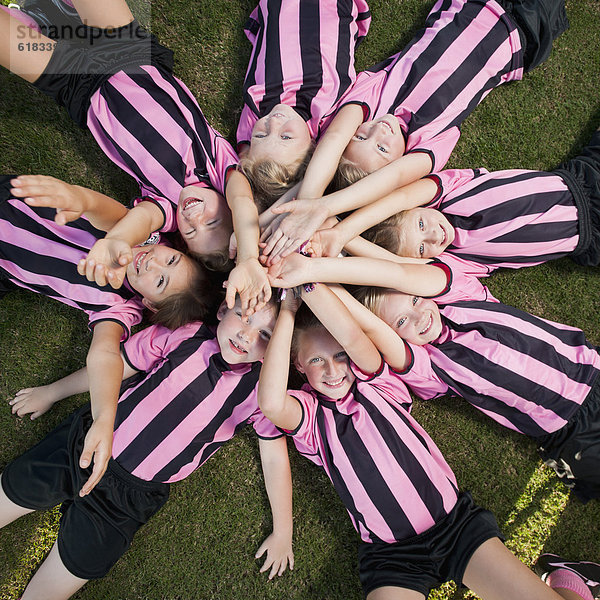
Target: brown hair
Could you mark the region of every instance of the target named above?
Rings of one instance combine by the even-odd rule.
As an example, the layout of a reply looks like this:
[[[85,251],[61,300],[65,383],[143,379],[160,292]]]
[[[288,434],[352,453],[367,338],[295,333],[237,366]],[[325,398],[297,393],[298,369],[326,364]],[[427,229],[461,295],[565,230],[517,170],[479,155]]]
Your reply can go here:
[[[308,307],[307,305],[301,304],[296,314],[294,330],[291,343],[291,358],[292,362],[295,362],[297,358],[299,347],[299,338],[302,333],[315,329],[325,329],[325,327]]]
[[[254,196],[254,200],[260,213],[268,208],[287,191],[302,179],[315,148],[315,143],[313,139],[305,155],[290,165],[283,165],[271,159],[256,160],[247,156],[241,159],[238,166],[238,170],[245,175],[250,183]]]
[[[192,259],[192,275],[188,287],[180,292],[174,294],[154,304],[155,310],[151,316],[151,322],[159,323],[172,330],[193,321],[206,321],[213,318],[217,308],[222,299],[223,292],[216,281],[211,278],[202,265]]]
[[[193,253],[189,253],[210,271],[225,273],[231,271],[235,265],[235,261],[229,257],[229,250],[228,247],[218,251],[204,255],[200,255]]]

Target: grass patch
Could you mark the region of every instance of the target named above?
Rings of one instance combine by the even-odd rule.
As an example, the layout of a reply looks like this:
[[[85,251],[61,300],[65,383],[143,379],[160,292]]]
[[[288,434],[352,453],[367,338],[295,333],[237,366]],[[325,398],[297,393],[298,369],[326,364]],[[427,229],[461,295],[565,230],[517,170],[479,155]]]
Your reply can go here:
[[[261,479],[256,441],[250,432],[242,434],[187,480],[173,486],[170,503],[137,535],[132,547],[106,578],[86,585],[74,598],[86,600],[266,599],[343,600],[362,598],[356,570],[357,537],[342,505],[322,473],[290,449],[295,485],[295,571],[269,583],[252,556],[270,529],[268,506]],[[600,122],[600,12],[597,0],[569,0],[566,5],[572,27],[556,42],[551,58],[522,81],[493,91],[467,121],[449,167],[465,167],[550,169],[578,152]],[[528,564],[543,550],[578,558],[600,559],[600,503],[581,504],[570,498],[539,461],[531,442],[498,426],[458,399],[416,404],[415,415],[441,447],[463,488],[471,491],[477,502],[493,510],[507,537],[507,545]],[[176,52],[176,73],[195,94],[211,123],[233,142],[243,80],[250,48],[241,28],[254,5],[248,0],[155,0],[145,18],[159,38]],[[136,192],[134,183],[104,156],[88,133],[76,127],[61,109],[31,87],[3,70],[0,74],[0,165],[4,173],[44,173],[88,186],[127,202]],[[0,398],[7,400],[20,388],[47,383],[83,365],[90,338],[84,317],[78,312],[43,298],[19,291],[0,300]],[[564,260],[531,269],[497,274],[488,281],[493,293],[506,302],[548,318],[582,328],[593,342],[600,345],[600,279],[597,269],[584,269]],[[56,532],[57,512],[27,516],[0,532],[0,599],[15,600],[51,543]],[[357,68],[365,68],[402,48],[423,21],[432,3],[424,0],[372,1],[372,28],[357,54]],[[35,422],[13,418],[7,405],[0,409],[0,468],[27,449],[87,398],[69,399]],[[449,584],[431,594],[435,600],[473,598]]]

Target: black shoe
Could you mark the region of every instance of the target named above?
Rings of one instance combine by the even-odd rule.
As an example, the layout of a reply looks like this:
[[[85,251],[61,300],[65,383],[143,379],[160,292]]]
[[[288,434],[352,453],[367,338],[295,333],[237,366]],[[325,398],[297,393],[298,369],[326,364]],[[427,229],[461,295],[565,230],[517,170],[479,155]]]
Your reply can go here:
[[[26,14],[30,16],[37,22],[41,29],[42,34],[54,40],[77,40],[77,28],[81,28],[82,22],[76,10],[72,7],[59,0],[27,0],[21,10]]]
[[[578,575],[584,581],[594,598],[598,598],[600,591],[600,565],[596,563],[585,561],[570,561],[553,554],[542,554],[539,558],[534,567],[535,572],[545,581],[549,574],[559,569],[565,569]]]

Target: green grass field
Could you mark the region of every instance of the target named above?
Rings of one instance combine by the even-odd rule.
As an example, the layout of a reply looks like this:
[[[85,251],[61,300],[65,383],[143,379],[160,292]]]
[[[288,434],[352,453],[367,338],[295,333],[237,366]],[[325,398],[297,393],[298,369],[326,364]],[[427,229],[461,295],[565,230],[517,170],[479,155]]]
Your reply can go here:
[[[251,433],[244,433],[187,480],[172,487],[171,501],[137,536],[132,547],[105,579],[87,584],[75,598],[86,600],[294,599],[345,600],[362,598],[356,570],[357,537],[341,503],[324,475],[290,449],[295,488],[295,570],[270,583],[259,571],[253,554],[270,530],[268,506],[261,479],[257,444]],[[478,503],[492,509],[505,533],[508,546],[530,565],[543,550],[573,557],[600,560],[600,505],[597,501],[584,505],[571,498],[538,459],[532,442],[495,425],[461,401],[450,399],[431,403],[417,403],[413,412],[443,450],[463,489],[470,490]],[[449,166],[465,167],[550,169],[578,152],[600,122],[600,3],[596,0],[567,0],[571,28],[556,43],[550,59],[520,82],[495,90],[469,118]],[[39,439],[87,397],[69,398],[37,421],[14,419],[6,402],[17,390],[50,382],[83,365],[90,337],[82,314],[36,295],[18,292],[5,297],[0,304],[0,469]],[[155,0],[146,18],[161,41],[175,51],[177,75],[193,90],[210,122],[233,141],[249,47],[241,28],[254,3],[249,0]],[[90,134],[74,126],[63,110],[19,79],[2,70],[0,74],[0,173],[45,173],[104,192],[126,202],[136,193],[134,182],[114,167],[97,147]],[[564,260],[531,269],[494,275],[489,282],[492,292],[504,301],[547,318],[582,328],[593,342],[600,345],[600,278],[598,270],[582,268]],[[56,537],[58,510],[26,517],[0,531],[0,599],[16,599]],[[399,50],[423,21],[432,3],[428,0],[372,0],[372,30],[356,55],[359,70]],[[431,595],[437,599],[474,598],[447,585]]]

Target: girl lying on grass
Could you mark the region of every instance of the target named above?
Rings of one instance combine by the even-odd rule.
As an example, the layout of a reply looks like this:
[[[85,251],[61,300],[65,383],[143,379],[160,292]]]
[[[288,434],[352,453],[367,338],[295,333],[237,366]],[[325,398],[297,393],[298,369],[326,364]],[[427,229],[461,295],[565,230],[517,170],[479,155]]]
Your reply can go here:
[[[438,0],[429,14],[424,28],[417,32],[404,50],[359,75],[355,84],[340,101],[337,114],[320,140],[307,170],[295,204],[277,209],[281,213],[289,213],[267,240],[264,252],[276,260],[289,254],[311,237],[329,216],[352,210],[383,197],[397,189],[443,168],[459,137],[462,122],[492,89],[503,83],[521,79],[524,71],[532,70],[549,56],[553,40],[568,27],[563,0],[520,0],[513,2],[466,0]],[[338,168],[345,173],[335,187],[354,184],[327,196],[322,196]]]
[[[337,282],[378,287],[363,288],[357,294],[367,307],[380,317],[402,338],[411,344],[411,370],[402,376],[417,396],[427,399],[451,393],[460,396],[502,425],[532,438],[545,462],[583,502],[600,497],[600,359],[598,351],[579,329],[545,320],[499,302],[477,278],[460,270],[460,263],[449,256],[429,264],[406,264],[355,257],[337,258],[310,258],[295,254],[285,259],[283,267],[275,265],[270,269],[273,285],[286,287],[314,281]]]
[[[24,591],[23,600],[66,599],[91,579],[103,577],[131,544],[134,534],[168,499],[170,483],[184,479],[207,460],[246,424],[251,422],[258,436],[266,488],[273,513],[273,532],[257,551],[257,556],[268,553],[260,572],[270,570],[269,579],[293,566],[291,477],[285,439],[258,410],[256,395],[261,362],[276,319],[277,307],[272,302],[246,320],[238,299],[233,310],[222,304],[217,314],[219,322],[216,328],[198,321],[172,331],[156,324],[139,332],[123,344],[124,380],[116,412],[112,453],[107,470],[92,491],[81,499],[76,493],[90,472],[76,461],[91,421],[89,405],[74,413],[36,446],[7,465],[0,479],[0,526],[4,526],[21,516],[62,503],[58,539]],[[47,408],[59,399],[88,390],[87,368],[37,390],[38,400],[45,395]],[[31,412],[31,393],[21,400],[23,413]]]
[[[555,570],[544,584],[501,543],[499,530],[492,513],[477,506],[468,493],[459,491],[454,475],[435,444],[410,414],[411,396],[396,372],[411,370],[410,353],[403,342],[390,328],[363,307],[352,306],[352,313],[324,283],[300,288],[301,298],[311,310],[297,316],[290,289],[282,306],[261,370],[258,397],[259,407],[272,422],[291,436],[299,452],[324,469],[344,504],[362,541],[359,550],[359,575],[367,600],[415,599],[426,598],[433,587],[451,579],[470,588],[483,599],[526,598],[531,599],[571,598],[593,600],[585,580],[572,570]],[[308,381],[301,390],[286,390],[289,358]],[[593,565],[595,575],[600,572],[600,565]]]
[[[484,169],[471,169],[443,171],[399,190],[388,197],[357,210],[332,228],[319,231],[317,236],[327,256],[336,256],[349,241],[364,232],[365,238],[400,256],[419,258],[433,258],[447,252],[458,258],[474,272],[483,277],[498,267],[518,268],[537,264],[566,256],[583,265],[598,265],[600,261],[600,131],[596,131],[580,155],[564,163],[553,171],[508,170],[489,173]],[[398,207],[420,202],[425,206],[398,212]]]
[[[69,30],[79,32],[82,36],[55,42],[17,20],[24,17],[21,11],[0,14],[2,30],[6,37],[0,59],[0,63],[25,79],[63,106],[78,125],[88,128],[105,154],[137,181],[140,187],[140,196],[128,222],[130,226],[142,228],[147,238],[154,231],[179,232],[183,245],[213,268],[223,270],[230,267],[227,249],[232,230],[231,215],[224,197],[227,170],[238,163],[238,157],[229,143],[209,125],[191,91],[172,74],[173,54],[144,30],[134,18],[123,0],[111,0],[100,5],[89,0],[76,0],[75,5],[81,19],[77,18]],[[43,3],[38,3],[32,15],[42,23],[49,23],[63,3],[57,0],[55,4],[48,3],[46,16]],[[71,8],[66,18],[73,19]],[[17,42],[23,43],[20,51],[16,46]]]
[[[106,468],[110,455],[113,425],[123,368],[119,343],[128,338],[132,326],[140,322],[145,307],[149,309],[154,321],[174,329],[192,320],[206,318],[218,302],[215,293],[218,288],[212,284],[203,267],[187,256],[160,241],[158,236],[129,250],[131,257],[126,270],[125,285],[116,290],[95,281],[93,277],[82,278],[81,262],[85,260],[87,251],[103,240],[106,231],[122,218],[127,209],[118,202],[94,191],[44,176],[1,176],[0,181],[0,290],[4,293],[16,286],[41,294],[82,310],[88,315],[92,338],[87,358],[89,382],[94,422],[87,435],[81,452],[80,463],[84,469],[93,463],[93,473],[79,492],[84,496],[95,485]],[[28,411],[34,419],[45,411],[43,407]],[[55,211],[50,206],[60,209],[56,218],[65,224],[55,223]],[[22,415],[21,405],[16,404],[12,411]]]

